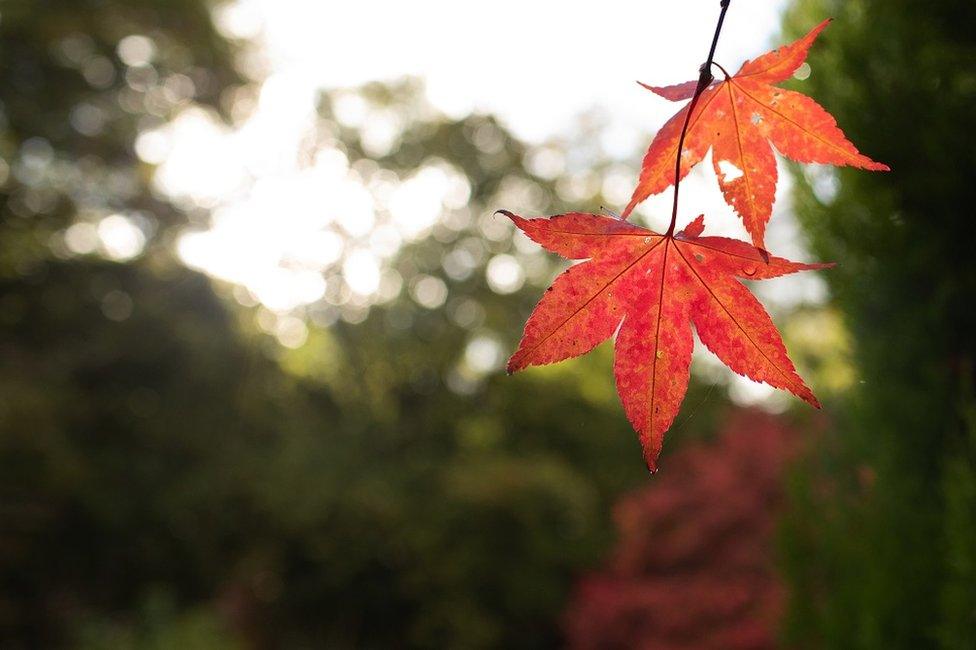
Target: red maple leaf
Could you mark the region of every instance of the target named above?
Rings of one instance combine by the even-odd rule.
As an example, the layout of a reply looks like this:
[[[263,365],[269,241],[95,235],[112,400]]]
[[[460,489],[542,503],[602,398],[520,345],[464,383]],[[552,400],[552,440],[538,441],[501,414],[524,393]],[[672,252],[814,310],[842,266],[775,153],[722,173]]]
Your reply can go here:
[[[681,178],[712,149],[713,166],[726,201],[741,217],[756,246],[764,248],[764,231],[771,214],[777,178],[776,162],[770,143],[784,156],[802,163],[825,163],[885,171],[890,168],[863,155],[846,138],[831,115],[808,96],[772,85],[788,79],[803,62],[812,43],[828,23],[828,18],[799,40],[744,63],[736,75],[710,85],[701,95],[690,118],[681,157]],[[643,161],[639,182],[622,216],[627,217],[638,203],[674,184],[678,142],[689,108],[690,102],[661,128],[652,142]],[[674,102],[694,97],[697,80],[667,87],[642,86]]]
[[[507,364],[509,373],[534,365],[548,364],[584,354],[616,333],[614,369],[617,389],[629,419],[638,433],[649,470],[655,471],[665,432],[673,422],[686,391],[693,345],[692,322],[702,342],[735,372],[790,392],[819,408],[819,402],[797,374],[775,326],[761,304],[737,278],[765,279],[830,265],[797,263],[769,255],[741,241],[717,237],[700,237],[705,224],[701,216],[675,236],[662,235],[618,219],[583,213],[571,213],[547,218],[527,219],[502,210],[532,240],[550,251],[571,259],[587,259],[563,272],[547,290],[526,323],[520,345]]]

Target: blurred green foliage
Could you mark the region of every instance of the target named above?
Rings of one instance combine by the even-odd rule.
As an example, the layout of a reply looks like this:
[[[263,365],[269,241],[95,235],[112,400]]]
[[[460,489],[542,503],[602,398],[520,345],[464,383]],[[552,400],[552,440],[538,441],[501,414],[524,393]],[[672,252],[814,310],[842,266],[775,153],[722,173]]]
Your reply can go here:
[[[809,54],[812,76],[797,87],[819,99],[861,150],[891,166],[890,174],[866,174],[857,170],[798,169],[797,211],[818,257],[839,262],[826,276],[850,330],[860,378],[838,406],[842,415],[821,456],[793,478],[797,510],[786,522],[784,550],[794,593],[787,631],[790,646],[849,648],[976,648],[976,427],[973,420],[976,341],[976,272],[971,253],[971,223],[976,194],[971,176],[976,163],[973,134],[976,129],[976,9],[970,4],[950,1],[802,0],[787,14],[788,32],[798,36],[827,15],[836,18]]]
[[[243,636],[301,643],[443,645],[541,644],[555,634],[554,623],[574,568],[592,562],[608,539],[607,515],[613,495],[643,476],[632,438],[613,401],[587,399],[569,375],[493,381],[489,391],[470,397],[454,395],[439,385],[461,343],[458,329],[430,321],[441,345],[406,335],[387,338],[381,313],[359,325],[333,328],[333,341],[315,347],[349,352],[349,360],[323,359],[340,380],[327,388],[289,376],[261,351],[273,342],[245,339],[203,278],[181,270],[161,280],[144,268],[103,263],[47,263],[42,276],[2,284],[6,321],[0,379],[3,394],[0,444],[3,508],[0,619],[6,636],[50,644],[94,616],[139,626],[140,603],[160,589],[181,607],[207,602]],[[112,318],[113,295],[129,297],[133,313],[119,322]],[[402,350],[391,359],[387,344]]]
[[[369,308],[341,303],[341,276],[328,268],[329,298],[296,312],[310,328],[306,344],[289,350],[268,333],[271,314],[243,291],[187,270],[172,257],[172,243],[185,225],[205,226],[209,211],[187,200],[174,205],[152,183],[153,167],[137,156],[137,137],[199,103],[234,122],[261,87],[210,23],[209,6],[198,0],[8,0],[0,5],[0,620],[0,647],[548,647],[560,644],[560,615],[575,577],[598,563],[615,536],[608,514],[622,491],[648,484],[636,440],[614,395],[607,345],[581,359],[507,378],[470,362],[472,345],[504,354],[556,267],[550,257],[527,249],[491,211],[502,206],[535,215],[609,204],[602,183],[612,165],[600,151],[597,119],[582,122],[575,142],[550,144],[566,165],[554,174],[533,163],[534,152],[488,115],[454,120],[429,112],[417,83],[374,84],[347,91],[394,113],[405,124],[395,147],[380,155],[334,113],[336,93],[323,93],[305,157],[327,147],[340,151],[356,175],[408,178],[426,165],[450,165],[466,177],[471,200],[389,261],[403,285],[397,297]],[[797,34],[829,14],[838,18],[811,53],[812,77],[802,88],[819,98],[863,151],[893,166],[890,174],[805,169],[797,194],[800,215],[820,258],[841,262],[830,274],[837,309],[807,309],[784,328],[798,362],[844,416],[792,480],[793,507],[784,522],[784,558],[793,589],[786,641],[796,647],[972,647],[976,642],[976,401],[973,397],[974,272],[964,235],[972,207],[973,11],[958,3],[804,0],[788,15],[788,26]],[[66,227],[92,223],[122,213],[149,242],[140,257],[121,265],[65,247]],[[714,432],[726,411],[721,393],[694,381],[662,459],[682,440]],[[500,254],[524,262],[525,284],[506,296],[491,288],[484,266]],[[434,278],[448,289],[444,305],[428,309],[412,296],[419,278]],[[147,41],[122,41],[134,35],[150,39],[152,60],[134,63]]]
[[[0,7],[0,171],[0,189],[6,197],[0,219],[0,273],[12,268],[23,271],[48,253],[51,236],[70,222],[90,220],[112,211],[128,211],[150,237],[160,227],[182,222],[186,217],[149,189],[151,169],[136,157],[133,143],[139,131],[160,125],[191,101],[219,107],[222,91],[240,80],[232,62],[232,50],[213,29],[206,6],[198,0],[141,0],[134,2],[115,2],[104,0],[6,0]],[[148,35],[155,44],[151,65],[126,67],[120,59],[118,42],[130,35]]]
[[[309,339],[302,348],[288,351],[254,325],[263,312],[234,303],[239,294],[177,264],[168,246],[184,224],[204,220],[205,210],[171,204],[151,186],[152,167],[135,156],[134,139],[194,102],[218,106],[239,84],[230,47],[213,32],[206,6],[196,1],[4,2],[0,19],[0,159],[4,166],[0,218],[0,647],[544,647],[558,644],[560,612],[575,574],[597,562],[613,535],[609,512],[617,494],[646,480],[639,447],[614,394],[607,346],[583,359],[513,378],[473,373],[464,351],[478,337],[498,340],[499,351],[510,349],[539,292],[555,270],[546,262],[522,289],[505,296],[492,291],[483,273],[487,257],[515,251],[510,231],[488,240],[480,231],[503,196],[537,212],[560,210],[558,179],[541,178],[527,169],[527,149],[493,119],[475,115],[456,122],[439,116],[411,121],[391,154],[369,161],[356,132],[333,121],[329,94],[320,103],[321,129],[359,171],[385,169],[407,175],[430,159],[449,160],[464,171],[471,188],[469,224],[407,245],[392,263],[406,283],[419,274],[435,275],[449,287],[449,300],[438,310],[411,301],[408,289],[361,320],[326,305],[308,307]],[[123,265],[65,249],[64,228],[123,211],[150,242],[142,256]],[[708,430],[725,401],[696,383],[686,401],[695,416],[695,431]],[[411,109],[418,100],[416,83],[363,88],[370,101]],[[119,41],[132,35],[148,35],[156,49],[151,65],[120,61]],[[473,258],[469,273],[445,273],[446,255],[465,246]],[[578,157],[601,173],[597,155]],[[595,208],[601,200],[598,182],[588,198]]]

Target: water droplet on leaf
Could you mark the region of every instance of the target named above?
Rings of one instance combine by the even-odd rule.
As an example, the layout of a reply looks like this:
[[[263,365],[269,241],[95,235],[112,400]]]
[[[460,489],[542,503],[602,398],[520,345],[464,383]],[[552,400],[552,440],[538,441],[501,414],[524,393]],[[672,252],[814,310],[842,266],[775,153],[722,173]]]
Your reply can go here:
[[[805,80],[810,77],[811,71],[811,67],[808,63],[804,62],[797,68],[793,75],[794,78],[798,80]]]

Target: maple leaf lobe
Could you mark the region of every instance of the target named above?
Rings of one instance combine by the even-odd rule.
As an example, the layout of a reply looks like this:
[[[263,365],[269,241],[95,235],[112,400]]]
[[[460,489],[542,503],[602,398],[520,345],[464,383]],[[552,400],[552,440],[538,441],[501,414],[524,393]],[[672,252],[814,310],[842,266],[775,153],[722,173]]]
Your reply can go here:
[[[743,63],[735,76],[760,76],[768,83],[775,83],[784,81],[792,75],[806,59],[810,47],[822,31],[832,22],[834,18],[827,18],[811,30],[804,36],[790,44],[781,46],[754,59]]]

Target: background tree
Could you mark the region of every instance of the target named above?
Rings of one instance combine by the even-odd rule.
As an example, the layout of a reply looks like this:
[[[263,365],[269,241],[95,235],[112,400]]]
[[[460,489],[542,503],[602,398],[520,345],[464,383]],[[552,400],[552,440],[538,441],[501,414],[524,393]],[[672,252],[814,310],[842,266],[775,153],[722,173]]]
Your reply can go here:
[[[890,175],[865,175],[843,170],[798,173],[797,210],[818,257],[841,262],[826,276],[854,338],[861,381],[845,398],[834,437],[820,460],[795,478],[794,494],[803,507],[801,517],[787,521],[786,549],[793,594],[788,631],[791,645],[852,648],[971,647],[976,643],[976,406],[973,363],[976,350],[976,270],[971,261],[968,233],[975,193],[969,174],[976,160],[970,135],[976,127],[976,73],[970,64],[976,55],[973,6],[954,2],[802,0],[787,15],[788,30],[797,35],[825,15],[837,18],[808,58],[814,74],[802,85],[834,113],[854,140],[892,166]]]
[[[533,152],[488,116],[451,120],[431,111],[415,83],[345,90],[412,116],[390,155],[368,156],[357,131],[332,120],[333,95],[324,93],[314,147],[337,149],[360,173],[410,176],[425,165],[450,166],[462,175],[471,199],[425,237],[399,251],[390,264],[403,289],[370,310],[322,301],[295,314],[311,328],[305,346],[289,351],[257,327],[268,312],[238,305],[233,289],[178,266],[169,246],[183,224],[206,221],[203,207],[169,202],[151,182],[153,169],[137,156],[138,137],[196,101],[224,108],[237,83],[230,47],[215,35],[202,2],[90,2],[3,5],[2,162],[4,199],[0,229],[0,638],[13,647],[291,646],[553,646],[560,639],[559,616],[576,571],[596,561],[613,536],[608,513],[615,496],[646,476],[607,375],[591,369],[610,364],[606,349],[572,365],[510,380],[496,373],[539,289],[555,271],[543,254],[519,245],[493,209],[513,201],[540,212],[560,209],[563,194],[599,205],[606,162],[583,127],[573,153],[589,170],[544,176],[533,170]],[[103,220],[115,216],[139,232],[145,244],[117,257],[99,239]],[[528,264],[524,284],[498,293],[485,275],[486,264],[501,255]],[[691,394],[701,429],[723,403],[716,393],[706,404]],[[341,276],[329,269],[332,302],[346,295]],[[89,248],[71,244],[72,232],[94,237]],[[424,286],[441,296],[439,305],[422,296]]]
[[[0,238],[5,244],[0,256],[3,274],[28,272],[32,262],[49,254],[52,236],[73,222],[94,224],[118,212],[149,240],[164,227],[182,224],[187,217],[150,189],[151,169],[136,156],[135,143],[138,132],[159,125],[193,102],[219,107],[222,91],[240,80],[234,68],[230,46],[214,31],[207,5],[196,0],[141,0],[137,2],[33,0],[12,0],[3,4],[0,30],[0,130],[0,188],[6,196],[0,214]]]
[[[324,92],[299,161],[330,153],[366,184],[393,186],[433,170],[461,188],[463,199],[439,206],[436,224],[383,259],[381,300],[356,302],[339,259],[317,271],[328,287],[322,299],[282,315],[262,306],[247,289],[203,277],[180,264],[172,245],[185,230],[208,225],[209,207],[160,192],[141,137],[196,106],[235,124],[262,84],[211,25],[210,5],[194,0],[9,1],[0,6],[0,564],[0,639],[9,647],[388,647],[552,647],[564,642],[562,614],[576,577],[597,565],[616,537],[609,514],[619,495],[648,480],[610,381],[608,345],[580,360],[507,379],[498,372],[536,298],[558,268],[491,212],[515,204],[531,215],[620,203],[608,189],[631,182],[639,160],[611,161],[601,147],[599,115],[583,116],[572,139],[526,146],[489,115],[450,119],[433,110],[414,81]],[[964,644],[972,611],[973,499],[971,385],[971,325],[966,308],[973,284],[961,233],[968,190],[957,172],[973,161],[962,136],[973,91],[964,10],[941,5],[919,20],[907,2],[881,12],[872,3],[832,7],[844,19],[829,29],[813,81],[853,138],[897,170],[887,177],[840,176],[840,190],[828,209],[811,189],[799,199],[822,257],[845,262],[832,276],[859,343],[865,381],[821,466],[797,474],[785,551],[791,560],[793,638],[863,645]],[[723,394],[695,381],[661,463],[686,440],[710,435],[728,412]],[[403,127],[392,147],[379,153],[363,131],[338,119],[337,105],[348,97],[393,114]],[[688,507],[676,528],[725,544],[708,526],[714,510]],[[766,540],[767,521],[727,514],[754,558],[753,534]],[[701,576],[703,566],[676,552],[674,565],[655,559],[659,574]],[[283,345],[282,322],[308,336],[298,348]],[[720,629],[769,630],[730,613]],[[740,576],[710,575],[708,587],[734,589]],[[117,226],[129,244],[113,249],[103,235]],[[840,72],[841,85],[820,73],[830,65],[858,67]],[[934,105],[945,115],[911,131]],[[813,190],[830,189],[832,177],[813,174]],[[798,347],[798,360],[817,367],[817,357]],[[716,474],[722,465],[702,456],[701,465]],[[494,267],[508,269],[505,284],[491,274]],[[698,560],[709,551],[688,543]]]

